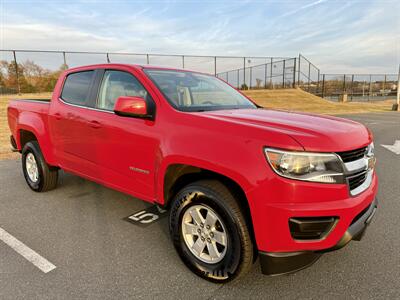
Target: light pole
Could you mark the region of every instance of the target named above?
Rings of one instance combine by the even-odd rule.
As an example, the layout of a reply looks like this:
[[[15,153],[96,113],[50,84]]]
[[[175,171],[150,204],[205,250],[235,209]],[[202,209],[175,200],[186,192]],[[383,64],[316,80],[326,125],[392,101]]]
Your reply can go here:
[[[397,100],[396,102],[397,106],[397,110],[399,110],[400,98],[400,63],[399,65],[398,77],[397,90]]]
[[[392,110],[396,111],[400,111],[400,106],[399,108],[400,100],[400,63],[399,66],[398,76],[397,89],[397,97],[396,104],[393,105]]]

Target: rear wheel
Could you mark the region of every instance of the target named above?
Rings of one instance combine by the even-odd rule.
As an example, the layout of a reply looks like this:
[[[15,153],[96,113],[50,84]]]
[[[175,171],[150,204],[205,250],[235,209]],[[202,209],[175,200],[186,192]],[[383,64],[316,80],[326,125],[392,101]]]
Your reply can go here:
[[[30,142],[26,143],[22,151],[22,167],[25,179],[29,187],[33,190],[37,192],[44,192],[55,188],[57,184],[58,176],[58,172],[57,168],[49,166],[44,159],[40,149],[39,145],[35,140]]]
[[[210,281],[217,282],[225,282],[245,275],[251,268],[253,261],[253,246],[245,219],[237,201],[229,189],[219,181],[211,180],[201,180],[188,185],[177,194],[173,201],[170,214],[170,232],[175,248],[185,264],[196,274]]]

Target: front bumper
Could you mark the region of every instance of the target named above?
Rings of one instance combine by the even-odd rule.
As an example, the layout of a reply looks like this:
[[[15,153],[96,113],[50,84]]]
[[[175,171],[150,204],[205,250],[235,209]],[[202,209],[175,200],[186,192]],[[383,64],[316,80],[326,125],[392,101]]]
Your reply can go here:
[[[345,246],[352,240],[360,241],[363,236],[367,227],[370,223],[376,213],[378,202],[376,197],[373,202],[363,211],[361,215],[357,215],[354,219],[337,244],[332,247],[322,250],[291,252],[266,252],[260,251],[259,254],[262,273],[268,275],[280,275],[295,272],[311,265],[325,252],[337,250]]]

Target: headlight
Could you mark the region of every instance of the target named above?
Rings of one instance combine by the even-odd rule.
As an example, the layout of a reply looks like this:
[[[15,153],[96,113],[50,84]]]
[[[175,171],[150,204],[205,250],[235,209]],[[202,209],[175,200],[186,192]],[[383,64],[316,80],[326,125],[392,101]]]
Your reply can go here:
[[[366,156],[369,157],[373,157],[374,155],[374,144],[372,141],[368,146],[366,150]]]
[[[344,172],[341,161],[335,154],[286,151],[275,149],[265,148],[265,153],[268,161],[274,171],[279,175],[288,178],[299,180],[324,183],[345,183]]]

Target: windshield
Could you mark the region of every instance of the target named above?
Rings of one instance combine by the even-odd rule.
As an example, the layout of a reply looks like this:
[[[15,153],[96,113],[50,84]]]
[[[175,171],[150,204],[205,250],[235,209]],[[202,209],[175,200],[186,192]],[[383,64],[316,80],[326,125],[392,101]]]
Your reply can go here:
[[[191,72],[154,69],[144,69],[145,72],[157,86],[173,107],[182,111],[202,111],[226,109],[253,108],[257,108],[253,103],[229,85],[218,79],[212,76]]]

